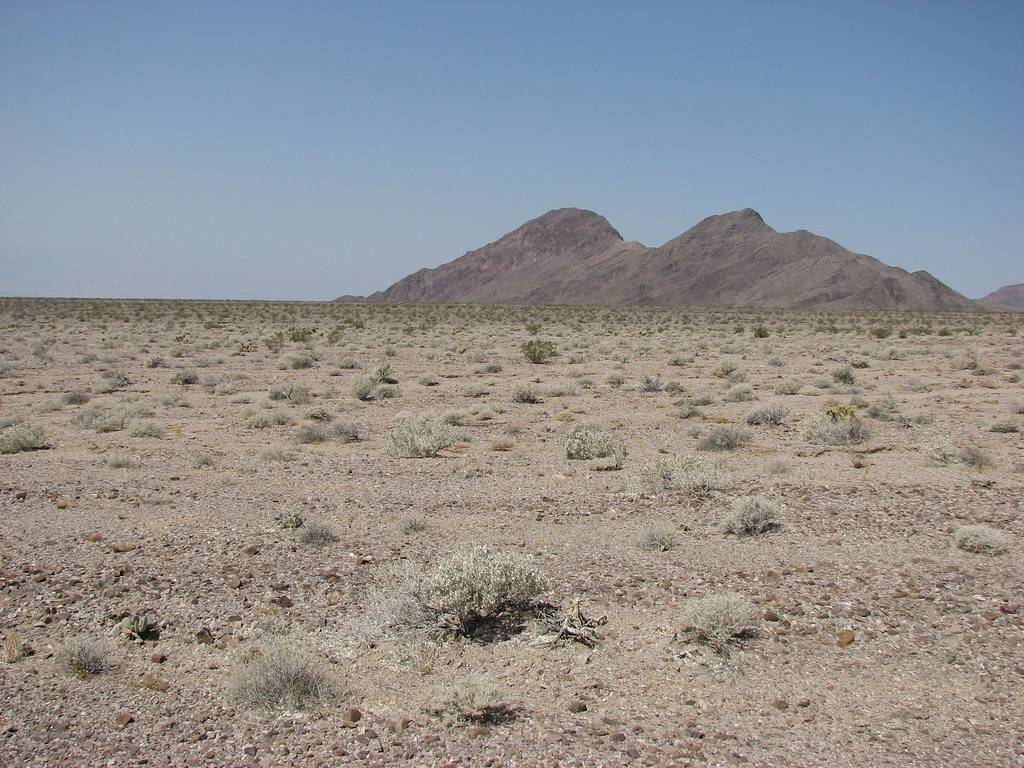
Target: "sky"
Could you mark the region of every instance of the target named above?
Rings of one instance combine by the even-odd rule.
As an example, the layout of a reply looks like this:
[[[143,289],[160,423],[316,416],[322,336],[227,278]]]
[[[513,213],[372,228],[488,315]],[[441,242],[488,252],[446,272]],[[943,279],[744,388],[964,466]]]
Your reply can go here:
[[[551,208],[574,206],[600,212],[627,238],[658,246],[711,214],[752,207],[777,231],[807,229],[907,270],[924,269],[972,298],[1024,277],[1024,1],[1008,2],[569,2],[288,2],[232,1],[69,2],[1,0],[0,5],[0,295],[197,298],[324,299],[379,290],[422,266],[436,266],[495,239]]]

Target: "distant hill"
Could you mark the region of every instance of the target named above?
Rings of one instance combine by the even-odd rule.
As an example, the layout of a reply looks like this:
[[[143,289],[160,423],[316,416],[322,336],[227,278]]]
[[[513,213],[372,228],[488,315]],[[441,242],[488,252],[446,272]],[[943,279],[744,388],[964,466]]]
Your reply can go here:
[[[1024,310],[1024,283],[1019,283],[1002,287],[982,298],[977,300],[981,304],[992,309],[1009,310]]]
[[[657,305],[790,307],[816,309],[892,309],[969,311],[981,308],[924,271],[909,273],[865,255],[852,253],[830,240],[803,230],[782,234],[768,226],[757,212],[747,209],[710,217],[658,248],[624,240],[605,218],[590,211],[566,208],[550,211],[489,244],[436,268],[419,270],[364,300],[392,302]]]

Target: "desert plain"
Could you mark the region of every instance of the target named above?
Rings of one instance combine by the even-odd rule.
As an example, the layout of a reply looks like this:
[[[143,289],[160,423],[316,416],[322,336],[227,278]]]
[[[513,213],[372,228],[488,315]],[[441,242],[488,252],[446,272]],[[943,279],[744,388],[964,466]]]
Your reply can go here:
[[[250,302],[4,299],[0,301],[0,635],[0,764],[7,766],[384,766],[1019,766],[1024,764],[1024,407],[1022,314]]]

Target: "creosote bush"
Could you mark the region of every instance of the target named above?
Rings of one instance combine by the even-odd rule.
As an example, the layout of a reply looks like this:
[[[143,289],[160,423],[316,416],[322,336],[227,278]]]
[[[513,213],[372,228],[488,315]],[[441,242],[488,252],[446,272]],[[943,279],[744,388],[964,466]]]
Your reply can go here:
[[[788,411],[783,405],[777,403],[773,403],[755,409],[746,417],[746,424],[751,425],[780,426],[784,425]]]
[[[594,424],[578,423],[571,428],[566,441],[566,456],[572,460],[589,460],[596,459],[605,460],[608,468],[620,469],[626,455],[626,449],[622,441],[612,433]]]
[[[860,419],[852,415],[853,406],[837,406],[833,410],[815,414],[808,419],[805,426],[805,437],[811,444],[840,446],[860,444],[870,437],[870,430]],[[836,410],[843,407],[847,407],[851,409],[849,413]]]
[[[960,527],[954,533],[954,541],[959,548],[972,553],[991,555],[997,555],[1005,553],[1009,549],[1011,542],[1010,537],[1001,531],[984,525],[973,524]]]
[[[547,362],[555,353],[556,348],[554,343],[548,340],[532,339],[521,345],[521,350],[528,361],[532,363],[539,364]]]
[[[730,508],[722,522],[721,528],[724,532],[742,536],[752,535],[765,533],[778,527],[779,505],[775,502],[763,496],[756,495],[736,498],[730,503]]]
[[[324,662],[314,657],[293,638],[286,636],[271,639],[241,656],[240,663],[232,681],[233,699],[244,705],[269,710],[303,710],[328,701],[336,691],[336,685],[327,670]]]
[[[681,618],[684,630],[689,633],[696,642],[707,645],[720,652],[725,651],[729,643],[754,634],[757,626],[756,611],[751,603],[737,593],[728,592],[708,595],[691,601],[684,607]]]
[[[458,440],[458,432],[436,415],[428,414],[417,414],[400,417],[391,434],[393,446],[397,455],[401,457],[412,458],[434,457],[442,450],[450,446]]]

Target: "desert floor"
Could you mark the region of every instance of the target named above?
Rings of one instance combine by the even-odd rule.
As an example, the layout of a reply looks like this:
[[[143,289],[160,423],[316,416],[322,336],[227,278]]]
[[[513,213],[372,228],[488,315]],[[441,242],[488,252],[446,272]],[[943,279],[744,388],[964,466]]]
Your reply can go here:
[[[0,634],[0,764],[7,766],[164,765],[490,765],[1019,766],[1024,764],[1024,415],[1024,316],[766,311],[3,299],[0,307],[0,473]],[[381,601],[398,586],[400,566],[429,574],[445,559],[480,544],[527,558],[544,576],[543,594],[477,633],[380,631]],[[754,606],[754,627],[718,647],[701,642],[683,617],[695,598],[734,592]],[[272,691],[242,687],[270,647],[316,675],[319,696],[276,707]],[[391,432],[407,413],[444,416],[451,444],[432,457],[405,458]],[[627,450],[620,469],[567,457],[566,436],[577,422],[599,424]],[[764,534],[736,535],[721,527],[735,499],[756,494],[775,504],[778,526]],[[851,445],[815,442],[810,429],[823,418],[857,422],[870,436]],[[706,489],[659,487],[655,470],[681,460],[705,472]],[[578,598],[594,647],[551,634]],[[960,528],[980,523],[996,545],[990,553],[958,547]],[[557,353],[543,365],[527,362],[520,347],[531,339],[552,341]],[[749,413],[777,404],[781,425],[746,424]],[[736,447],[709,451],[715,434],[737,437]],[[126,619],[147,615],[140,639],[124,629]]]

